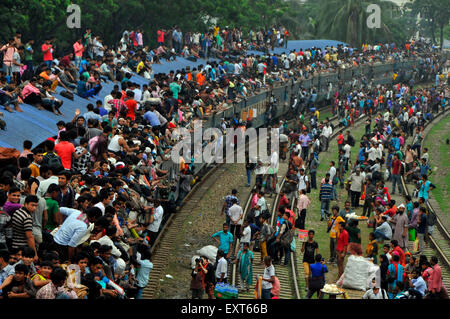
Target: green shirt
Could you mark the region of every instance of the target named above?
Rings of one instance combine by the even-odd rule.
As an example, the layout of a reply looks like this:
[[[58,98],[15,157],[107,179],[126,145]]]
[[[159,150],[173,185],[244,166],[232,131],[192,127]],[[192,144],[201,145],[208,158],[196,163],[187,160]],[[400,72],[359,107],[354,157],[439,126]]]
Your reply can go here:
[[[24,61],[32,61],[33,59],[33,54],[31,52],[32,48],[30,44],[26,44],[25,47],[24,57]]]
[[[178,95],[181,90],[180,84],[179,86],[178,83],[174,82],[172,82],[169,87],[170,87],[170,89],[173,93],[173,97],[174,99],[178,99]]]
[[[349,243],[356,243],[360,244],[362,239],[358,238],[358,234],[360,234],[360,229],[356,227],[352,227],[348,226],[344,229],[346,229],[349,235]]]
[[[46,197],[45,200],[46,200],[47,210],[48,219],[44,229],[46,229],[50,231],[54,230],[58,225],[55,221],[55,216],[56,214],[59,210],[59,205],[57,201],[51,198]]]

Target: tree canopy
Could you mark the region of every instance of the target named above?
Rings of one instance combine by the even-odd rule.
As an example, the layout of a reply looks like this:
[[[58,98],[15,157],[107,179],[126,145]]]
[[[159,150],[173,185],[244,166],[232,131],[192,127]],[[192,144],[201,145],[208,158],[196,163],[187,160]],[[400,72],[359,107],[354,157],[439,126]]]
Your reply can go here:
[[[124,30],[140,28],[144,31],[144,42],[151,45],[156,45],[156,32],[159,27],[168,28],[178,25],[184,31],[206,31],[212,21],[217,21],[218,26],[241,27],[244,32],[282,24],[288,28],[295,39],[327,38],[344,41],[355,46],[368,42],[405,41],[419,31],[436,41],[435,34],[440,31],[442,40],[445,32],[447,32],[450,13],[450,0],[415,0],[401,8],[387,0],[226,0],[104,0],[100,1],[84,0],[2,0],[0,4],[0,22],[4,27],[0,29],[0,41],[4,42],[17,31],[22,32],[24,41],[33,37],[37,43],[42,43],[45,37],[51,35],[56,37],[60,49],[69,46],[89,27],[96,34],[101,35],[105,43],[110,45],[116,43]],[[70,3],[78,4],[81,9],[81,29],[69,29],[66,25],[67,14],[66,9]],[[369,4],[378,4],[381,8],[381,29],[368,29],[366,22],[369,13],[365,10]],[[421,23],[416,23],[416,18],[419,13],[422,18]]]

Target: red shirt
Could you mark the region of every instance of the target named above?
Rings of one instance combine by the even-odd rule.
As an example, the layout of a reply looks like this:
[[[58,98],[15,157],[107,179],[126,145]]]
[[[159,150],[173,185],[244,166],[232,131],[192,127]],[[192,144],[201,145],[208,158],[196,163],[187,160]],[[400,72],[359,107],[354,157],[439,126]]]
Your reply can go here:
[[[137,103],[135,100],[131,99],[125,101],[125,104],[127,108],[127,112],[126,117],[130,117],[134,122],[135,119],[135,112],[137,108]]]
[[[289,201],[286,196],[287,195],[283,195],[280,199],[279,201],[278,208],[281,206],[287,207],[288,203],[289,205]]]
[[[399,247],[401,246],[396,246],[390,253],[392,256],[393,254],[393,252],[397,252],[400,258],[399,262],[401,265],[405,265],[405,254],[401,248]]]
[[[69,66],[71,62],[67,54],[66,56],[65,56],[62,58],[61,59],[59,63],[59,64],[64,66],[65,67]]]
[[[72,155],[75,151],[75,148],[73,144],[67,141],[61,141],[61,142],[55,145],[55,151],[57,154],[61,159],[62,164],[64,168],[70,170],[71,168],[72,159]]]
[[[53,59],[52,49],[52,45],[50,44],[43,44],[41,48],[44,53],[44,61],[52,61]],[[45,51],[49,48],[50,48],[46,53]]]
[[[343,143],[344,139],[344,137],[342,133],[338,136],[337,141],[338,145],[341,145]]]
[[[157,33],[157,42],[164,42],[164,38],[165,32],[164,32],[160,30],[158,30]]]
[[[398,158],[397,160],[393,161],[392,168],[392,174],[394,175],[398,175],[400,174],[401,162]]]
[[[394,205],[393,207],[389,209],[384,212],[384,215],[387,215],[392,218],[396,213],[397,211],[397,207]]]
[[[348,232],[345,229],[340,232],[337,242],[336,250],[340,252],[343,252],[345,247],[348,246],[349,238]]]
[[[284,210],[290,214],[290,216],[288,220],[291,224],[293,226],[294,226],[295,218],[295,214],[292,210],[288,209],[286,209]]]
[[[82,57],[84,50],[84,46],[81,44],[77,42],[75,42],[73,46],[74,51],[74,55],[77,56]]]

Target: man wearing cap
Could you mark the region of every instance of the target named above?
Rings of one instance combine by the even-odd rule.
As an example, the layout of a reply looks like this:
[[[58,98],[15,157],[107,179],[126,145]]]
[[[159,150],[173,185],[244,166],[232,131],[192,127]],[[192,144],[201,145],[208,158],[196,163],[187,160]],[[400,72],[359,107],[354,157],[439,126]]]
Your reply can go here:
[[[376,280],[373,280],[372,283],[372,289],[367,290],[365,294],[363,295],[362,299],[389,299],[387,294],[385,290],[381,288],[380,287],[380,283],[376,282]]]
[[[240,205],[239,198],[238,200],[237,195],[238,191],[236,189],[232,189],[231,194],[230,194],[225,197],[221,213],[221,215],[224,215],[225,213],[226,218],[226,222],[229,226],[230,225],[230,221],[229,210],[232,205],[233,207],[233,204]]]
[[[406,208],[403,203],[397,207],[397,211],[393,218],[389,221],[393,226],[393,235],[392,239],[397,241],[400,248],[404,251],[408,246],[408,236],[409,220],[407,214],[404,213]]]

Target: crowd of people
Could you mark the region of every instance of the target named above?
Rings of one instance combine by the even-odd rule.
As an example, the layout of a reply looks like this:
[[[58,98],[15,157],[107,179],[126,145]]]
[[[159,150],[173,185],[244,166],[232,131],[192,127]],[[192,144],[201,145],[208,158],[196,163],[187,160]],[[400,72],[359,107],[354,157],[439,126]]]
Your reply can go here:
[[[294,133],[294,147],[286,180],[292,198],[298,197],[298,210],[299,226],[304,230],[304,220],[310,201],[307,195],[311,188],[319,188],[319,193],[321,221],[327,221],[330,240],[330,258],[327,263],[337,265],[338,271],[337,282],[344,273],[344,262],[347,255],[365,256],[381,268],[381,282],[373,283],[374,287],[363,296],[368,299],[431,298],[448,298],[445,287],[442,283],[442,273],[436,256],[429,260],[423,254],[427,235],[433,233],[436,217],[426,206],[430,191],[437,186],[428,180],[432,172],[427,148],[422,147],[424,125],[433,118],[433,114],[444,110],[448,103],[445,94],[435,88],[423,89],[414,89],[408,85],[400,83],[392,86],[356,90],[344,96],[335,98],[335,104],[339,109],[341,102],[347,112],[348,121],[341,124],[350,128],[361,114],[365,114],[365,133],[357,144],[349,129],[338,135],[336,141],[338,148],[337,160],[329,162],[329,169],[319,185],[316,181],[318,150],[327,150],[333,128],[326,122],[318,124],[313,122],[310,127]],[[326,269],[321,267],[325,262],[314,257],[318,255],[318,244],[313,240],[315,231],[311,230],[303,247],[306,282],[313,280],[313,284],[308,286],[308,299],[316,292],[320,298],[324,296],[319,290],[324,287]],[[390,197],[398,191],[400,195],[405,195],[401,181],[402,177],[416,186],[414,196],[407,196],[399,202]],[[367,222],[372,231],[369,235],[367,249],[361,247],[361,231],[358,224],[368,218]],[[331,206],[331,202],[338,199],[338,188],[345,188],[349,194],[344,207]],[[415,241],[417,236],[418,244],[412,250],[409,240]],[[387,182],[392,182],[392,188],[388,189]],[[358,154],[352,154],[354,146]]]
[[[264,274],[262,286],[270,289],[261,298],[274,298],[272,283],[276,282],[272,264],[281,264],[284,255],[284,265],[289,265],[292,238],[289,234],[291,229],[309,229],[305,222],[308,208],[314,199],[307,197],[313,188],[319,191],[321,221],[326,221],[330,240],[330,259],[325,262],[314,239],[317,230],[310,229],[306,240],[302,246],[307,298],[311,298],[316,292],[319,298],[323,297],[321,290],[325,284],[326,263],[336,265],[338,269],[337,281],[343,277],[346,255],[364,256],[381,267],[381,282],[376,282],[363,298],[376,299],[425,298],[448,298],[437,257],[428,258],[423,254],[428,234],[433,234],[436,217],[426,206],[430,191],[437,186],[428,180],[432,173],[428,149],[422,146],[424,125],[448,106],[447,86],[415,89],[406,82],[393,85],[352,87],[348,92],[342,91],[334,96],[333,111],[341,119],[338,126],[333,127],[329,119],[318,121],[319,115],[316,109],[307,123],[302,117],[296,121],[293,129],[288,129],[284,120],[273,126],[278,127],[280,137],[287,134],[290,145],[289,165],[284,185],[279,194],[276,227],[272,228],[268,223],[271,214],[267,209],[266,196],[273,194],[277,183],[278,154],[274,154],[270,164],[252,164],[247,160],[246,168],[249,186],[253,171],[256,176],[249,213],[245,217],[235,189],[225,199],[222,212],[227,217],[222,231],[212,235],[219,238],[219,248],[223,258],[230,258],[234,236],[240,238],[242,244],[239,256],[242,289],[246,290],[253,282],[252,276],[253,250],[261,252],[261,264],[266,263],[268,272]],[[319,164],[319,152],[328,151],[331,136],[336,129],[343,126],[347,128],[336,137],[338,153],[336,161],[330,161],[328,170],[319,183],[316,175]],[[401,181],[402,176],[407,183],[414,183],[416,189],[413,196],[406,196],[400,204],[390,197],[398,191],[400,195],[405,195]],[[363,114],[365,133],[359,142],[350,134],[355,122]],[[361,231],[357,222],[367,222],[371,230],[366,250],[361,245]],[[338,189],[345,187],[348,195],[343,208],[330,203],[338,199]],[[226,281],[227,272],[223,269],[216,280]],[[290,209],[291,202],[297,200],[296,212]],[[410,244],[410,240],[416,242],[413,249]],[[392,189],[388,188],[387,182],[392,182]]]
[[[168,164],[170,150],[180,139],[176,127],[192,127],[193,121],[231,106],[232,102],[271,87],[276,83],[307,78],[319,72],[331,71],[379,61],[399,61],[414,56],[423,56],[425,68],[432,68],[438,62],[438,54],[419,41],[400,48],[393,45],[366,46],[358,52],[345,46],[294,50],[288,54],[267,54],[261,57],[244,52],[252,47],[286,44],[289,34],[285,29],[250,32],[251,41],[246,42],[240,30],[215,27],[210,34],[187,33],[183,35],[179,28],[157,31],[159,48],[151,50],[143,44],[141,30],[125,32],[117,47],[108,47],[88,29],[65,54],[55,57],[56,39],[49,38],[40,46],[44,60],[36,62],[33,39],[23,43],[19,32],[0,48],[3,56],[0,97],[4,110],[21,112],[20,104],[25,103],[60,114],[63,101],[55,97],[57,86],[63,87],[62,97],[73,98],[74,93],[85,99],[97,97],[106,81],[115,82],[114,89],[102,100],[86,100],[88,112],[82,113],[78,108],[71,122],[59,121],[55,128],[55,136],[34,147],[30,140],[23,141],[23,150],[15,161],[1,168],[0,183],[0,246],[0,290],[3,298],[38,298],[43,299],[66,298],[141,298],[152,268],[151,250],[164,219],[175,211],[198,178],[194,173],[194,163],[182,162],[175,168]],[[442,99],[439,92],[419,92],[415,100],[405,84],[393,88],[398,97],[385,87],[370,87],[363,86],[359,94],[352,93],[348,96],[335,95],[335,111],[343,116],[343,125],[350,126],[361,112],[375,116],[376,111],[392,107],[394,114],[398,103],[403,107],[409,104],[420,125],[437,97]],[[240,213],[232,206],[237,204],[230,198],[223,209],[233,234],[243,233],[241,258],[247,258],[253,223],[261,229],[257,236],[275,263],[280,261],[279,253],[286,255],[285,263],[289,263],[289,250],[279,244],[279,238],[285,231],[282,220],[288,220],[297,227],[289,210],[280,205],[279,226],[270,238],[262,183],[269,194],[275,191],[276,170],[268,173],[256,165],[262,174],[257,174],[258,188],[253,221],[243,221],[241,229],[231,223]],[[312,150],[323,140],[329,144],[315,116],[311,123],[311,135],[294,132],[299,138],[290,169],[293,175],[313,174],[311,160],[303,170],[298,162],[317,159]],[[184,48],[208,59],[205,65],[173,71],[168,74],[152,74],[152,65],[162,58],[171,59],[188,55]],[[302,89],[293,105],[296,111],[314,106],[316,93],[313,87],[310,95]],[[221,257],[228,257],[230,248],[220,232]],[[136,73],[149,79],[149,84],[141,86],[132,80]],[[267,290],[274,272],[269,270],[261,285]],[[395,132],[383,115],[374,120]],[[271,260],[264,255],[262,261],[270,268]],[[296,186],[295,194],[305,195],[300,186]],[[297,185],[309,184],[308,177]],[[424,108],[421,113],[416,105],[416,101]],[[223,275],[218,266],[215,274]],[[275,164],[278,156],[272,156]]]

